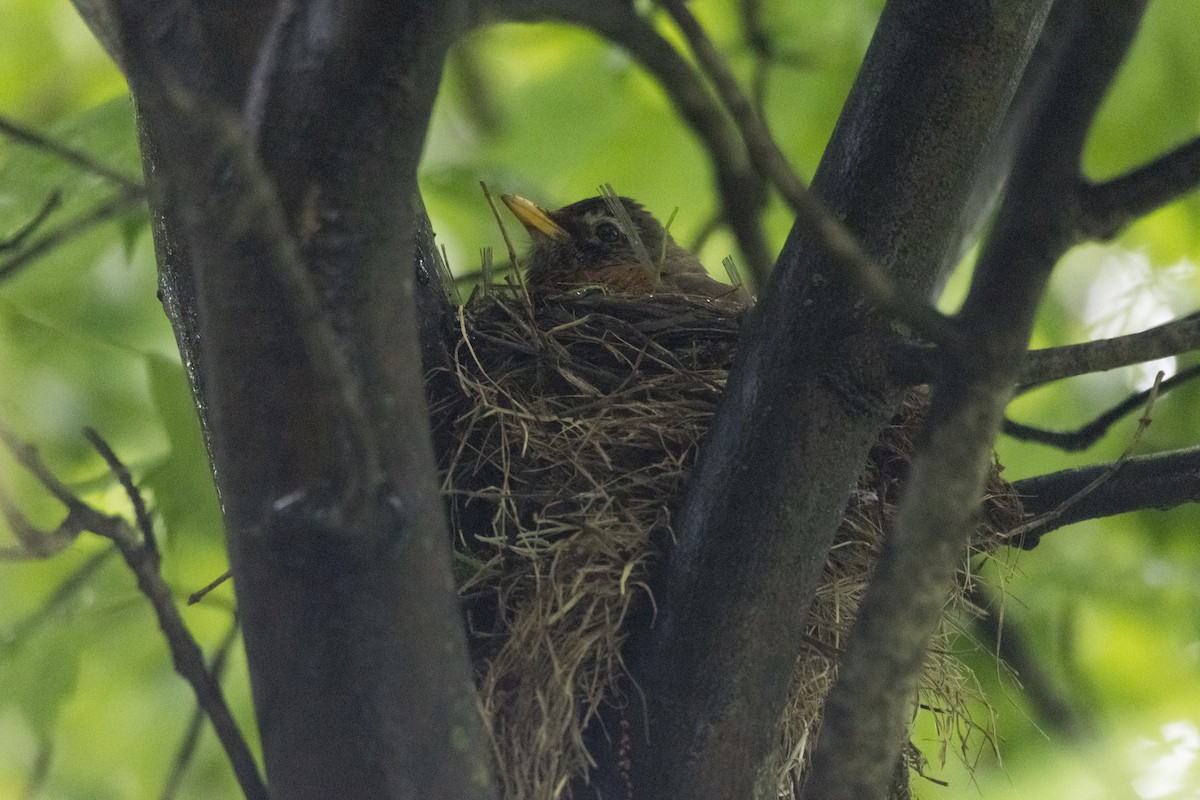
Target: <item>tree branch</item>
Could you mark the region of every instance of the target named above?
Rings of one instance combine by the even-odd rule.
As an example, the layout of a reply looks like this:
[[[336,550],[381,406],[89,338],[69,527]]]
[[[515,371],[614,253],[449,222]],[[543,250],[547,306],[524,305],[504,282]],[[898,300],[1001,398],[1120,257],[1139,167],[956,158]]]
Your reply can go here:
[[[191,19],[194,7],[129,0],[119,14],[125,65],[150,144],[157,209],[166,209],[187,260],[182,275],[194,293],[194,316],[188,326],[198,347],[200,400],[211,416],[211,451],[226,517],[229,548],[271,791],[287,798],[326,798],[352,789],[363,796],[490,797],[489,751],[477,707],[451,573],[449,539],[430,446],[415,306],[413,246],[417,163],[448,40],[458,24],[458,4],[409,6],[366,0],[326,8],[312,3],[280,3],[254,70],[254,90],[228,85],[212,62],[214,19]],[[228,99],[245,96],[255,153]]]
[[[1010,543],[1031,550],[1046,533],[1078,522],[1146,509],[1165,511],[1187,503],[1200,502],[1200,447],[1179,450],[1129,459],[1109,478],[1069,508],[1041,526],[1025,531],[1019,540]],[[1057,472],[1014,482],[1013,487],[1021,496],[1027,515],[1034,518],[1053,512],[1111,469],[1111,465],[1101,464]]]
[[[195,755],[206,716],[203,709],[198,706],[191,715],[182,740],[174,758],[171,770],[159,795],[159,800],[173,800],[181,790],[187,769]],[[226,667],[229,653],[239,638],[239,626],[235,616],[225,635],[214,652],[209,670],[214,680],[219,683]]]
[[[1082,212],[1080,228],[1088,237],[1102,241],[1112,239],[1131,222],[1193,191],[1200,183],[1200,136],[1189,142],[1126,174],[1100,183],[1086,183],[1082,188]]]
[[[887,360],[898,338],[890,322],[837,279],[838,270],[808,226],[796,225],[759,304],[747,319],[745,336],[722,403],[674,520],[678,541],[655,589],[657,620],[651,632],[635,632],[626,657],[647,700],[649,740],[633,743],[634,796],[707,799],[774,795],[776,774],[769,763],[807,612],[842,513],[865,458],[900,396],[887,374]],[[1028,4],[986,8],[944,0],[888,4],[812,189],[907,293],[929,297],[960,239],[956,222],[985,150],[1007,107],[1042,16]]]
[[[133,528],[122,518],[105,514],[85,503],[54,475],[31,445],[21,442],[7,429],[0,427],[0,438],[24,468],[79,520],[79,531],[88,531],[112,541],[135,577],[140,591],[150,602],[169,649],[176,672],[190,684],[199,705],[209,717],[229,759],[242,791],[249,800],[269,800],[257,766],[228,708],[219,685],[206,668],[201,650],[183,622],[169,588],[161,576],[159,554],[153,543],[153,531],[146,527]],[[113,452],[93,431],[88,431],[88,437],[127,491],[141,527],[151,525],[143,502],[126,469]]]
[[[904,291],[863,249],[852,233],[808,189],[796,174],[721,56],[683,0],[667,0],[664,5],[684,35],[736,124],[754,165],[782,194],[796,215],[796,226],[804,229],[824,247],[828,258],[853,285],[884,311],[911,325],[930,340],[953,346],[959,338],[951,323],[927,301]]]
[[[27,238],[43,225],[46,221],[62,203],[62,193],[55,189],[47,198],[37,212],[15,232],[0,241],[0,252],[18,249]]]
[[[127,193],[144,193],[144,187],[140,180],[122,173],[105,165],[87,153],[67,146],[0,114],[0,132],[12,139],[25,145],[52,155],[87,172],[101,177],[115,184]]]
[[[1022,392],[1051,381],[1114,369],[1200,349],[1200,313],[1193,313],[1183,318],[1137,333],[1079,344],[1032,351],[1027,354],[1019,378]]]
[[[1019,440],[1039,442],[1070,452],[1082,451],[1092,446],[1118,421],[1143,406],[1152,395],[1166,392],[1200,375],[1200,365],[1194,365],[1163,381],[1158,386],[1132,394],[1124,400],[1098,416],[1090,422],[1074,430],[1062,432],[1042,429],[1018,423],[1006,418],[1002,429],[1003,433]]]
[[[836,682],[826,703],[821,731],[814,749],[805,798],[860,800],[885,797],[892,779],[891,769],[906,741],[920,671],[955,575],[967,553],[985,480],[992,463],[992,445],[1024,356],[1037,306],[1054,263],[1074,241],[1075,187],[1083,144],[1094,114],[1136,31],[1145,3],[1104,0],[1065,0],[1073,22],[1030,123],[992,233],[982,253],[970,292],[957,318],[978,353],[974,359],[949,365],[935,388],[930,412],[895,523],[858,614]]]
[[[99,203],[90,210],[65,222],[44,234],[19,252],[0,263],[0,282],[7,280],[38,259],[95,227],[127,213],[144,200],[144,191],[138,190],[119,193]]]

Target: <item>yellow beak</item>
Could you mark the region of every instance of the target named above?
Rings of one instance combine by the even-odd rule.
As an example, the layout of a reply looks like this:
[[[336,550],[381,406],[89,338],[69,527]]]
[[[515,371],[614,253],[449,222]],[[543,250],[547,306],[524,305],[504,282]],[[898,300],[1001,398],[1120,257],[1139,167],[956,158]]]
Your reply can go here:
[[[547,211],[528,199],[517,195],[505,194],[500,197],[514,215],[530,233],[538,232],[553,239],[560,239],[569,237],[568,232],[552,219]]]

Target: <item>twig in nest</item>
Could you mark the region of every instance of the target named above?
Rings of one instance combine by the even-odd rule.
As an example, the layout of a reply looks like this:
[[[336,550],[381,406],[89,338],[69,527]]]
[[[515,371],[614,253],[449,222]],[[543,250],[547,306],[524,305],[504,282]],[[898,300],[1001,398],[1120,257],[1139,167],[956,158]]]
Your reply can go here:
[[[727,256],[721,261],[726,271],[730,284],[735,288],[741,288],[744,284],[743,279],[732,256]]]
[[[68,510],[68,520],[75,518],[75,532],[88,531],[112,541],[135,576],[139,588],[150,602],[168,644],[176,672],[190,684],[199,704],[210,718],[244,794],[250,800],[269,800],[254,760],[229,710],[218,683],[206,668],[201,650],[184,623],[174,603],[171,591],[159,572],[160,555],[153,543],[153,534],[144,502],[127,469],[107,444],[92,430],[86,434],[122,485],[134,507],[139,527],[134,529],[123,517],[106,514],[83,501],[54,475],[41,459],[34,447],[19,440],[7,429],[0,427],[0,437],[19,463]],[[23,543],[35,529],[6,501],[4,514],[11,520],[18,517],[26,531]]]
[[[611,184],[605,183],[599,187],[600,193],[622,231],[630,242],[638,259],[647,269],[655,286],[658,285],[659,277],[658,270],[655,266],[624,204],[613,188]]]
[[[532,302],[529,296],[528,288],[525,283],[523,272],[517,256],[516,251],[491,192],[485,182],[481,181],[480,185],[490,207],[508,251],[510,262],[510,275],[505,277],[511,285],[515,277],[515,283],[526,309],[532,309]]]
[[[444,242],[437,248],[436,269],[440,284],[447,289],[452,295],[452,300],[456,306],[462,305],[462,298],[458,288],[458,284],[451,271],[449,265],[449,260]]]
[[[679,207],[675,206],[663,227],[664,234],[656,263],[657,267],[661,272],[662,266],[665,261],[670,229],[679,211]]]
[[[1118,459],[1114,461],[1110,467],[1073,495],[1062,502],[1057,507],[1026,522],[1010,530],[1006,538],[1010,544],[1015,543],[1028,549],[1028,545],[1022,541],[1026,535],[1052,523],[1113,477],[1130,458],[1151,422],[1151,413],[1158,397],[1164,373],[1159,372],[1154,384],[1148,392],[1143,413],[1127,447]]]
[[[480,287],[482,297],[490,297],[493,278],[492,272],[493,266],[493,255],[492,248],[488,247],[484,247],[480,249],[480,270],[481,280]]]
[[[509,236],[501,214],[500,213],[488,186],[484,181],[480,181],[481,188],[496,221],[510,258],[510,268],[520,276],[520,267],[515,249]]]
[[[1065,451],[1074,452],[1085,450],[1101,439],[1114,424],[1146,403],[1154,387],[1131,395],[1090,422],[1072,431],[1052,431],[1022,424],[1006,418],[1002,429],[1004,433],[1019,440],[1036,442],[1056,447]],[[1164,393],[1200,375],[1200,363],[1183,370],[1156,386],[1159,393]]]

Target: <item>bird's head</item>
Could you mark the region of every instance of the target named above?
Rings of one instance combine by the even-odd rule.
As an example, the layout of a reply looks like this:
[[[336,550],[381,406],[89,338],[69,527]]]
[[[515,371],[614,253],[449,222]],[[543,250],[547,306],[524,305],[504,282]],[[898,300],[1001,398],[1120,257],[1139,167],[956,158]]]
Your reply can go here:
[[[695,261],[690,253],[676,244],[658,220],[636,201],[622,197],[615,199],[624,207],[640,240],[642,253],[628,235],[604,197],[591,197],[550,212],[524,197],[503,194],[502,200],[531,235],[531,245],[526,262],[526,278],[533,285],[564,286],[606,281],[599,277],[621,268],[641,269],[652,286],[654,269],[663,261],[684,258]]]

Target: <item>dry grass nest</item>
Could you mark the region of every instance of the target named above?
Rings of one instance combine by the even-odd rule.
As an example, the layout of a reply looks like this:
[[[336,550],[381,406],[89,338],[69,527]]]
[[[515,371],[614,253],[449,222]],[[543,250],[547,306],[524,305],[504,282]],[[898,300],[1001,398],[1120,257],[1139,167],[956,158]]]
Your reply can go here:
[[[505,797],[511,800],[543,800],[568,796],[592,766],[585,733],[607,708],[620,707],[634,693],[620,657],[626,623],[651,607],[646,576],[671,544],[671,515],[721,394],[741,330],[740,318],[684,297],[623,298],[594,291],[536,301],[512,295],[479,298],[460,310],[451,363],[439,380],[435,420],[445,441],[444,487],[453,508],[459,539],[459,579],[473,631],[478,680]],[[810,621],[805,650],[798,661],[779,750],[780,796],[793,796],[842,646],[902,487],[925,397],[915,392],[874,448],[841,526]],[[975,683],[947,646],[966,602],[961,591],[947,607],[941,643],[931,653],[922,684],[922,705],[934,712],[949,744],[974,725],[964,710]],[[1021,517],[1020,504],[996,470],[990,480],[988,505],[975,542],[977,551],[988,552]]]

